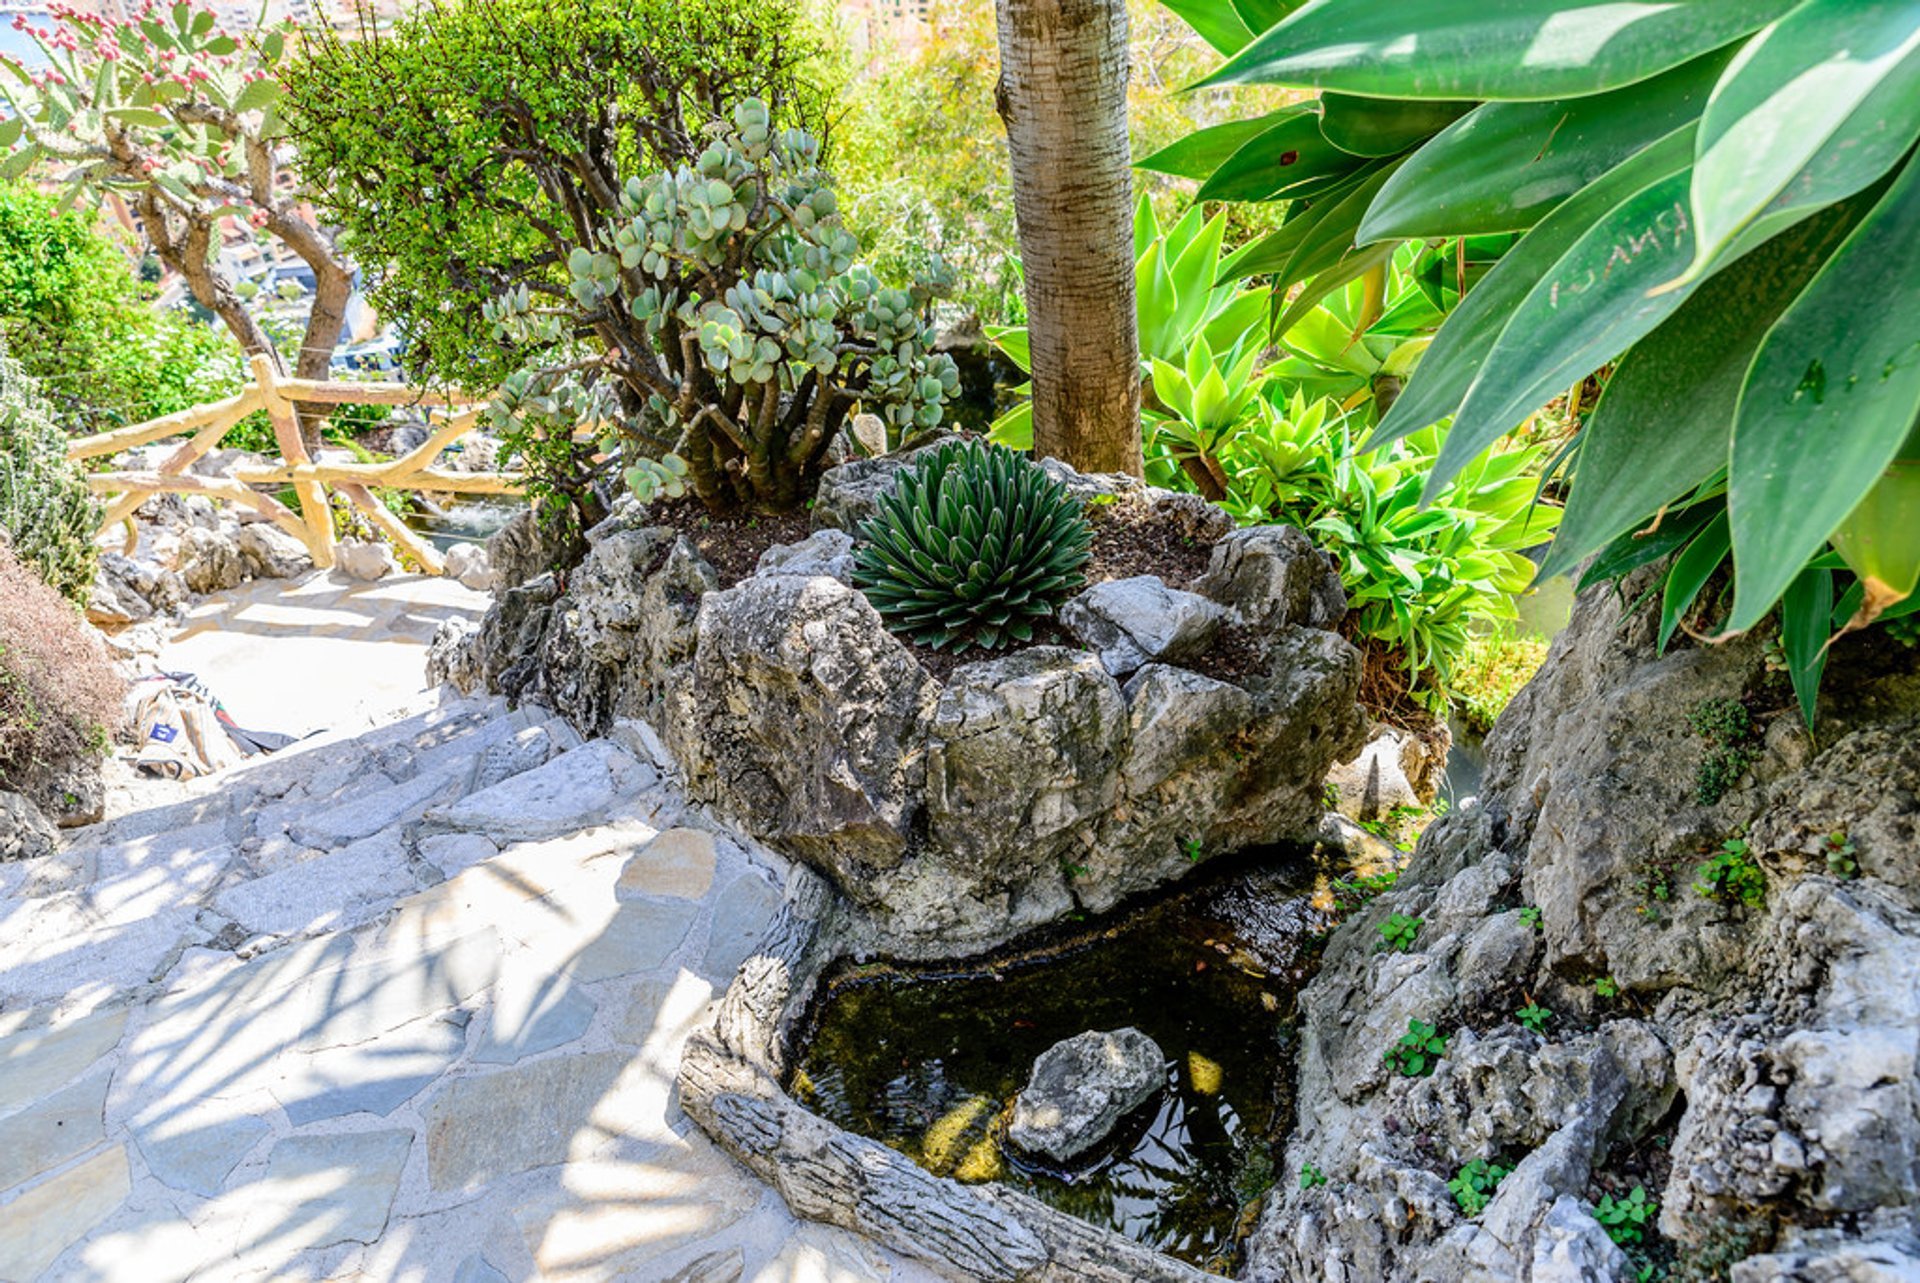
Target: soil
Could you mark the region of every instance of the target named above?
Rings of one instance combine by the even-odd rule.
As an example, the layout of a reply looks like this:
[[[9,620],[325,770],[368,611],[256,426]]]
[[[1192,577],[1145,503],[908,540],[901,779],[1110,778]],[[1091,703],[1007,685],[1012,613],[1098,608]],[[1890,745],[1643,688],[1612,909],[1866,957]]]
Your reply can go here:
[[[773,546],[801,542],[812,532],[807,511],[800,509],[785,513],[747,513],[716,516],[698,500],[690,496],[657,502],[648,509],[648,522],[670,527],[685,535],[717,572],[722,590],[731,587],[753,574],[763,553]]]

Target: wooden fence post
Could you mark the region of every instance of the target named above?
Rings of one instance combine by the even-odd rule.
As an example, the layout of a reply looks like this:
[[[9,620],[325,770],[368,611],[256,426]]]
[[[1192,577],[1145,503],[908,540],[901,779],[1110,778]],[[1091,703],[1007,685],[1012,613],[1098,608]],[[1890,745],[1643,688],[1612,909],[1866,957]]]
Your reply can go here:
[[[296,467],[314,463],[302,439],[293,405],[280,391],[278,373],[271,358],[262,352],[250,355],[249,364],[271,422],[280,451],[285,460]],[[296,480],[293,484],[307,531],[306,543],[317,567],[327,570],[335,564],[332,511],[320,482],[312,480]]]

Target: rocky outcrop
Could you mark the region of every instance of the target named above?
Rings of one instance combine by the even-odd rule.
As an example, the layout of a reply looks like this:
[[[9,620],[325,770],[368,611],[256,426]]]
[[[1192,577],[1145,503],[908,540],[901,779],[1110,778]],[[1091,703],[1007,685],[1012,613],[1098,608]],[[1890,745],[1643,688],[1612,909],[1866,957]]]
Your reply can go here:
[[[1167,1063],[1163,1051],[1148,1035],[1129,1027],[1111,1031],[1090,1031],[1060,1042],[1037,1058],[1026,1086],[1016,1097],[1008,1137],[1020,1149],[1061,1162],[1070,1162],[1107,1139],[1119,1122],[1166,1087]]]
[[[1652,614],[1625,614],[1635,586],[1585,595],[1542,671],[1495,727],[1483,798],[1431,826],[1397,886],[1331,937],[1320,975],[1303,991],[1297,1135],[1251,1248],[1247,1278],[1622,1279],[1674,1254],[1701,1278],[1892,1278],[1917,1255],[1913,1213],[1920,1200],[1920,863],[1920,668],[1914,653],[1873,632],[1834,646],[1817,737],[1805,734],[1784,678],[1768,669],[1766,635],[1655,654]],[[1659,1202],[1659,1236],[1617,1246],[1592,1215],[1594,1204],[1637,1187]],[[1701,867],[1728,843],[1765,878],[1749,897],[1715,894]],[[1408,1077],[1391,1057],[1416,1020],[1447,1042],[1428,1076]],[[1457,1199],[1446,1183],[1473,1159],[1512,1168],[1482,1209]],[[1693,729],[1696,712],[1742,707],[1735,757]],[[1392,913],[1420,920],[1410,951],[1383,951],[1380,927]],[[1515,1019],[1523,1005],[1536,1008],[1537,1033]]]
[[[938,681],[849,583],[852,541],[842,527],[902,465],[888,459],[861,461],[829,471],[815,515],[825,525],[805,540],[765,552],[755,574],[726,590],[687,539],[626,509],[589,533],[589,552],[562,589],[552,573],[506,589],[477,631],[443,636],[431,661],[434,676],[547,704],[591,734],[629,717],[652,724],[682,767],[690,793],[742,828],[827,872],[866,916],[875,943],[904,956],[951,956],[991,947],[1075,911],[1099,911],[1184,875],[1207,856],[1315,832],[1327,766],[1361,748],[1357,653],[1335,634],[1313,624],[1340,595],[1338,576],[1301,535],[1221,540],[1210,576],[1232,603],[1169,587],[1150,576],[1094,585],[1064,606],[1063,620],[1090,648],[1043,645],[963,664]],[[1244,664],[1227,678],[1197,671],[1214,636],[1229,625],[1244,633]],[[1139,492],[1133,480],[1083,477],[1050,463],[1081,493]]]

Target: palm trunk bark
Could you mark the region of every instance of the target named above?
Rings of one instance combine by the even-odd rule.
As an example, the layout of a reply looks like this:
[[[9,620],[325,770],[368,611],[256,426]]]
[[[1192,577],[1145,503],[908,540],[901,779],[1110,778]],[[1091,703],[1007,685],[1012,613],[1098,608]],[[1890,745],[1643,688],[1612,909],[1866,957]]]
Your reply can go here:
[[[1127,131],[1128,21],[1125,0],[996,0],[1002,71],[998,107],[1007,128],[1030,333],[1036,455],[1060,458],[1080,470],[1143,474],[1132,230],[1132,202]]]

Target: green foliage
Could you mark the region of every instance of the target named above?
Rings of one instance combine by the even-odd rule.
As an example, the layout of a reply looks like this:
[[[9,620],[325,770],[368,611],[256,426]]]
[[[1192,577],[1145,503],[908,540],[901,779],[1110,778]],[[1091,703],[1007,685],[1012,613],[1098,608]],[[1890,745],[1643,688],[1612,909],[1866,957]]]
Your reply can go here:
[[[1031,638],[1034,621],[1046,617],[1080,583],[1092,536],[1078,502],[1039,466],[1009,450],[976,442],[944,444],[921,458],[878,503],[878,513],[860,527],[853,578],[895,632],[937,649],[991,648]]]
[[[1382,938],[1379,947],[1383,951],[1407,953],[1412,951],[1424,920],[1400,913],[1394,913],[1377,927]]]
[[[1329,885],[1329,893],[1336,908],[1344,913],[1350,913],[1364,907],[1366,903],[1392,889],[1397,883],[1400,874],[1399,870],[1391,870],[1380,874],[1344,876],[1333,879]]]
[[[1729,838],[1723,842],[1722,848],[1696,870],[1695,891],[1705,897],[1726,901],[1737,901],[1750,907],[1759,907],[1765,902],[1766,878],[1746,841],[1739,838]]]
[[[1409,1020],[1408,1031],[1385,1053],[1385,1061],[1395,1070],[1405,1077],[1423,1077],[1431,1075],[1437,1062],[1446,1054],[1448,1039],[1438,1033],[1436,1026],[1416,1019]]]
[[[1695,734],[1706,742],[1707,747],[1696,774],[1696,800],[1703,806],[1714,806],[1760,756],[1750,713],[1740,701],[1729,698],[1704,700],[1692,710],[1688,720]]]
[[[109,727],[117,722],[125,686],[97,634],[88,628],[78,609],[17,558],[5,538],[0,536],[0,788],[33,793],[52,772],[105,752],[110,745]]]
[[[489,388],[523,365],[528,354],[472,322],[484,304],[522,284],[544,301],[564,297],[570,283],[567,259],[584,229],[615,219],[623,176],[691,164],[707,146],[704,127],[750,96],[771,102],[780,125],[822,126],[831,88],[809,80],[819,52],[793,0],[458,0],[406,12],[372,39],[315,30],[288,71],[285,110],[299,141],[302,166],[328,219],[343,228],[354,253],[372,271],[371,298],[412,340],[407,362],[417,373],[460,387]]]
[[[1635,1185],[1624,1197],[1616,1198],[1610,1193],[1604,1195],[1594,1210],[1594,1216],[1615,1243],[1622,1246],[1641,1243],[1658,1212],[1658,1201],[1649,1194],[1643,1185]]]
[[[1452,667],[1451,689],[1461,718],[1469,726],[1484,733],[1492,729],[1494,721],[1543,664],[1551,644],[1545,637],[1523,633],[1509,625],[1470,630],[1463,655]]]
[[[1523,926],[1535,931],[1540,931],[1542,927],[1541,910],[1536,906],[1522,906],[1517,911],[1519,920]]]
[[[1327,1185],[1328,1179],[1324,1172],[1311,1162],[1307,1162],[1301,1167],[1298,1179],[1299,1188],[1304,1191]]]
[[[168,414],[231,393],[245,378],[232,338],[181,313],[158,311],[124,250],[104,234],[88,212],[60,210],[56,199],[23,182],[0,183],[0,333],[28,374],[36,378],[59,423],[70,431],[100,431]]]
[[[1386,10],[1357,0],[1326,0],[1283,16],[1238,51],[1213,81],[1295,84],[1323,90],[1320,106],[1276,119],[1218,163],[1207,183],[1222,198],[1291,201],[1275,286],[1350,271],[1400,238],[1521,232],[1519,240],[1449,318],[1375,438],[1387,441],[1450,417],[1453,430],[1427,484],[1437,494],[1463,464],[1574,383],[1612,363],[1602,400],[1578,437],[1565,523],[1542,573],[1555,574],[1602,550],[1678,547],[1658,528],[1701,499],[1719,503],[1687,532],[1698,541],[1672,563],[1662,598],[1666,633],[1723,561],[1733,564],[1731,601],[1715,628],[1744,632],[1779,606],[1803,716],[1812,720],[1831,602],[1853,598],[1845,622],[1860,627],[1910,598],[1920,577],[1920,374],[1907,321],[1920,291],[1920,6],[1753,1],[1640,8],[1592,41],[1583,0],[1535,0],[1519,9],[1427,0]],[[1351,109],[1382,139],[1378,148],[1337,147],[1340,118]]]
[[[1515,1018],[1524,1028],[1536,1033],[1542,1032],[1554,1013],[1535,1002],[1531,1001],[1526,1005],[1514,1012]]]
[[[1822,840],[1821,848],[1829,872],[1842,879],[1850,879],[1858,876],[1859,868],[1855,858],[1856,849],[1846,830],[1840,829],[1827,834]]]
[[[1593,981],[1593,986],[1596,996],[1601,999],[1613,999],[1619,995],[1620,989],[1618,981],[1610,975],[1596,977]]]
[[[483,313],[497,338],[530,354],[527,367],[509,376],[490,414],[511,443],[556,436],[563,422],[612,424],[603,452],[624,444],[628,457],[657,459],[712,508],[793,509],[810,498],[841,428],[856,404],[881,418],[900,444],[937,426],[959,379],[951,357],[933,354],[928,308],[944,282],[938,274],[907,289],[885,288],[855,257],[859,244],[844,227],[813,136],[796,128],[776,132],[768,106],[750,98],[733,106],[730,123],[693,162],[623,183],[612,219],[567,253],[568,300],[554,304],[522,284],[487,304]],[[642,471],[648,489],[662,477]]]
[[[1509,1167],[1483,1159],[1475,1158],[1462,1165],[1447,1185],[1462,1213],[1469,1217],[1478,1216],[1491,1200],[1498,1186],[1511,1171]]]
[[[1190,836],[1182,840],[1181,845],[1182,854],[1192,863],[1197,863],[1201,860],[1203,853],[1202,843],[1199,838]]]
[[[85,601],[93,581],[97,555],[93,540],[100,514],[79,470],[65,459],[66,440],[33,378],[29,377],[0,340],[0,533],[16,558],[62,595],[79,604]]]

